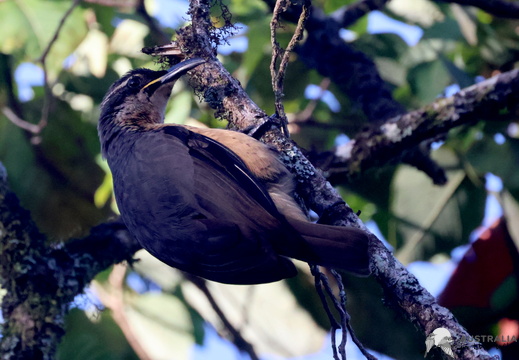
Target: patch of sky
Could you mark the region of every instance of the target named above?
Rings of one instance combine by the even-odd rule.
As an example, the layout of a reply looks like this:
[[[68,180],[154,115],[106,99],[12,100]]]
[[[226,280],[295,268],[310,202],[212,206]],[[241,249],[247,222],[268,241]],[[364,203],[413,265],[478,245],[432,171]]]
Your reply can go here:
[[[351,42],[357,39],[358,36],[357,33],[351,30],[345,29],[343,28],[339,30],[339,35],[343,40],[347,42]]]
[[[502,191],[503,187],[503,183],[501,178],[491,173],[487,173],[485,176],[486,184],[485,182],[486,189],[487,191],[498,192]]]
[[[104,305],[101,302],[97,296],[89,287],[85,288],[83,293],[76,295],[72,304],[73,307],[86,311],[90,311],[94,309],[99,310],[103,309]]]
[[[77,55],[75,54],[70,54],[63,62],[63,68],[65,69],[69,69],[73,66],[77,59]]]
[[[444,141],[436,141],[431,144],[431,148],[432,150],[436,150],[440,148],[444,143]]]
[[[130,272],[127,276],[126,281],[127,285],[131,288],[138,293],[153,292],[160,292],[162,288],[155,283],[147,279],[145,279],[138,274],[134,272]]]
[[[175,29],[178,28],[186,22],[189,18],[187,12],[189,8],[189,4],[187,0],[156,0],[155,5],[152,9],[152,14],[159,22],[163,26],[173,28]]]
[[[18,90],[18,97],[20,101],[25,102],[31,100],[34,96],[33,86],[42,86],[44,82],[44,73],[42,69],[36,65],[31,63],[26,62],[20,64],[16,69],[14,75],[15,80],[17,84]]]
[[[332,349],[331,339],[331,335],[329,333],[320,351],[314,354],[304,356],[296,357],[291,358],[291,360],[312,360],[333,359],[334,355]],[[366,359],[358,348],[353,342],[349,334],[348,333],[346,344],[346,352],[348,360],[362,360]],[[392,360],[393,358],[376,352],[368,349],[369,353],[370,353],[380,360]],[[340,343],[342,336],[342,331],[337,329],[336,336],[337,343]],[[262,356],[262,359],[267,360],[278,360],[280,357],[274,357]]]
[[[448,86],[447,86],[444,91],[444,95],[445,97],[449,97],[460,91],[460,86],[457,84],[453,84]]]
[[[350,140],[350,139],[346,134],[340,133],[335,139],[335,146],[338,146],[343,145],[349,142]]]
[[[393,251],[393,247],[388,243],[380,230],[376,222],[372,220],[368,220],[365,224],[369,231],[375,235],[385,246],[389,251]]]
[[[339,102],[335,96],[328,90],[322,90],[318,85],[311,84],[306,87],[304,96],[308,99],[315,100],[319,99],[325,103],[329,107],[332,112],[336,112],[340,111],[341,107]]]
[[[204,343],[201,345],[195,345],[192,349],[190,360],[223,359],[246,360],[250,359],[250,357],[236,349],[236,347],[226,340],[221,338],[212,326],[206,324],[204,327]]]
[[[222,55],[228,55],[234,52],[241,53],[245,52],[248,48],[248,38],[246,35],[248,28],[246,25],[239,23],[235,24],[236,30],[234,34],[226,39],[226,41],[219,45],[217,49],[218,53]]]
[[[435,297],[439,295],[444,288],[450,278],[452,273],[456,267],[456,264],[450,260],[440,263],[434,263],[423,261],[417,261],[408,265],[407,268],[419,281],[421,285],[429,291]]]
[[[506,139],[504,135],[500,133],[496,133],[494,136],[494,140],[496,144],[501,145],[505,143]]]
[[[419,27],[414,25],[410,25],[394,19],[386,15],[379,11],[373,11],[368,14],[368,22],[367,29],[368,33],[376,34],[381,33],[393,33],[400,36],[409,46],[413,46],[417,44],[423,35],[423,30]]]
[[[116,27],[124,20],[118,17],[114,17],[113,19],[112,17],[111,24],[114,27]]]
[[[485,80],[486,80],[486,78],[480,75],[479,75],[475,77],[475,83],[479,83]]]

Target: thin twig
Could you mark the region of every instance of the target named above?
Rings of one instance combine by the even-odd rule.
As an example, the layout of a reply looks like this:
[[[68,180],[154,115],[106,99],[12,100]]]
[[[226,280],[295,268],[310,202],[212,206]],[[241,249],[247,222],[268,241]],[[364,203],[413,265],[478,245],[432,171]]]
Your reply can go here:
[[[73,11],[79,4],[82,0],[74,0],[69,8],[60,20],[57,28],[51,39],[42,53],[42,55],[36,60],[42,64],[44,76],[44,99],[40,121],[38,123],[39,128],[40,126],[40,131],[47,126],[51,106],[52,98],[51,86],[49,84],[48,77],[48,73],[46,64],[46,60],[49,53],[53,46],[56,42],[63,27],[67,19]]]
[[[329,86],[330,86],[331,82],[330,78],[326,77],[322,79],[322,80],[319,86],[320,91],[316,98],[311,100],[307,105],[303,111],[299,112],[296,116],[291,122],[297,122],[299,123],[306,122],[311,119],[312,115],[316,108],[319,101],[321,100]]]
[[[97,285],[93,289],[103,304],[112,311],[112,316],[126,338],[129,344],[141,360],[152,360],[152,359],[144,348],[134,332],[128,320],[125,310],[124,289],[124,281],[126,273],[127,265],[123,264],[115,264],[109,276],[108,281],[111,287],[109,290],[104,289],[102,285],[94,282],[93,285]]]
[[[45,63],[46,58],[52,47],[54,45],[58,38],[62,28],[63,27],[66,20],[70,15],[74,9],[78,6],[81,1],[82,0],[74,0],[69,8],[65,13],[62,18],[61,18],[57,28],[53,36],[47,45],[42,54],[37,60],[38,62]]]
[[[346,294],[344,284],[343,284],[341,275],[334,270],[330,269],[331,274],[335,277],[339,290],[340,298],[342,306],[345,312],[344,320],[344,326],[348,331],[353,342],[358,348],[365,357],[369,360],[377,360],[377,358],[368,352],[364,346],[357,337],[354,331],[350,321],[351,318],[349,314],[346,310],[347,302]],[[344,338],[344,342],[346,341]]]
[[[18,117],[12,110],[11,108],[7,107],[3,107],[2,112],[6,117],[9,120],[15,125],[22,129],[23,129],[35,135],[39,134],[42,129],[39,125],[31,123]]]
[[[244,339],[239,330],[237,330],[227,318],[225,314],[216,301],[210,291],[206,284],[205,280],[196,276],[185,273],[186,278],[189,280],[203,292],[210,304],[213,309],[222,322],[225,327],[229,332],[232,338],[233,342],[239,350],[246,352],[250,356],[251,360],[259,360],[259,357],[256,353],[253,346],[245,339]]]
[[[319,266],[315,265],[309,264],[311,273],[314,277],[314,283],[318,296],[319,296],[324,309],[329,319],[331,328],[331,343],[333,356],[334,360],[339,360],[336,342],[336,330],[340,328],[340,325],[335,318],[330,308],[327,300],[326,295],[323,291],[323,287],[325,287],[324,282],[325,275],[320,271]]]
[[[276,117],[282,122],[285,135],[288,136],[287,121],[286,116],[282,102],[284,81],[286,70],[289,60],[290,55],[294,49],[297,42],[303,38],[304,26],[309,15],[309,1],[303,2],[302,10],[294,33],[286,49],[283,50],[276,39],[276,29],[280,27],[279,20],[281,13],[286,11],[290,4],[290,0],[277,0],[275,6],[272,19],[270,25],[271,32],[272,56],[270,67],[272,81],[272,85],[275,96]],[[276,64],[281,56],[278,70],[276,70]]]

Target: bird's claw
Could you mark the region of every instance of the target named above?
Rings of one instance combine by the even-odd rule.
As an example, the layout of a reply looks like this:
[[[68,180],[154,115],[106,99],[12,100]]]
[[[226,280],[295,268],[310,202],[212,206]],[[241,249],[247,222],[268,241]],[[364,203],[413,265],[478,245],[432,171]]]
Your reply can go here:
[[[259,119],[255,124],[240,131],[256,139],[260,139],[265,133],[273,127],[277,128],[282,129],[283,133],[288,137],[288,131],[287,124],[285,120],[278,117],[277,114],[273,114],[273,115]]]

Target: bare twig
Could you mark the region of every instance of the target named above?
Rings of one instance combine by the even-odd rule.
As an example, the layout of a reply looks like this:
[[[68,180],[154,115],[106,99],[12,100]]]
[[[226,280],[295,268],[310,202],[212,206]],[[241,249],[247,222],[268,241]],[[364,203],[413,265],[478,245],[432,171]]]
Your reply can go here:
[[[92,284],[92,289],[96,294],[101,302],[109,309],[112,311],[112,316],[126,338],[129,344],[141,360],[152,360],[135,334],[129,322],[125,311],[124,288],[124,283],[127,267],[127,265],[122,263],[114,265],[114,266],[109,276],[108,281],[110,288],[106,290],[101,284],[94,282]]]
[[[61,19],[56,30],[51,39],[42,53],[42,55],[36,60],[42,64],[44,76],[44,99],[41,117],[38,124],[40,131],[47,126],[50,110],[52,100],[53,96],[52,97],[51,87],[48,80],[48,73],[46,64],[46,60],[49,53],[53,46],[56,42],[63,27],[67,19],[73,11],[79,4],[82,0],[74,0],[70,6]]]
[[[42,55],[36,60],[44,65],[46,58],[52,47],[54,45],[58,38],[62,28],[64,25],[67,19],[75,8],[78,6],[81,1],[82,0],[74,0],[70,6],[59,21],[58,26],[53,36],[42,53]]]
[[[341,275],[334,270],[330,269],[331,274],[335,277],[338,287],[341,305],[339,310],[343,324],[343,328],[345,328],[350,335],[354,344],[355,344],[364,356],[369,360],[377,360],[377,358],[368,352],[364,346],[357,337],[351,325],[349,313],[346,310],[347,300],[346,293],[342,279]],[[343,339],[344,344],[346,343],[346,339]],[[343,332],[346,333],[346,331]]]
[[[2,112],[6,117],[9,120],[15,125],[22,129],[23,129],[29,132],[34,135],[36,135],[40,133],[42,129],[42,127],[38,124],[33,124],[27,121],[20,118],[8,107],[3,107]]]
[[[325,77],[322,80],[319,86],[320,92],[316,98],[311,100],[307,105],[303,111],[299,112],[296,116],[291,122],[295,122],[300,123],[309,121],[319,101],[321,100],[329,86],[330,86],[331,82],[329,78]]]
[[[205,280],[196,276],[186,273],[185,274],[186,278],[198,287],[204,294],[215,312],[231,335],[231,339],[238,349],[245,352],[250,356],[251,360],[259,360],[259,358],[255,351],[253,346],[245,339],[243,337],[239,331],[232,324],[227,318],[225,314],[220,307],[214,298],[206,284]]]
[[[325,281],[326,277],[320,270],[319,266],[310,264],[311,273],[314,277],[314,283],[316,290],[321,302],[330,322],[331,329],[330,334],[331,338],[332,350],[334,360],[339,360],[339,356],[336,343],[336,333],[337,329],[341,328],[330,308],[327,299],[326,294],[323,290],[325,287]]]
[[[270,67],[272,81],[272,85],[275,97],[276,117],[282,122],[285,135],[288,136],[287,121],[282,102],[284,81],[287,66],[289,61],[290,55],[294,49],[297,42],[301,40],[303,35],[305,23],[309,15],[309,9],[310,5],[309,1],[304,1],[299,19],[294,33],[285,51],[281,48],[276,38],[276,30],[280,27],[279,20],[282,12],[285,12],[290,5],[290,0],[277,0],[274,9],[272,19],[270,25],[271,33],[272,55]],[[276,71],[276,65],[279,60],[279,67]]]

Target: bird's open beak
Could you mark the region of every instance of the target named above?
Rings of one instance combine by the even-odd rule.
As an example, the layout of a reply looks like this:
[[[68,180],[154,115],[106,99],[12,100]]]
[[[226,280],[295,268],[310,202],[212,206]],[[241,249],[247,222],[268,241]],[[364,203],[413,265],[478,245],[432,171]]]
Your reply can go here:
[[[190,70],[207,61],[201,58],[193,58],[181,62],[175,65],[168,69],[166,74],[146,84],[140,91],[147,89],[153,92],[161,86],[165,84],[176,80],[186,73]]]

